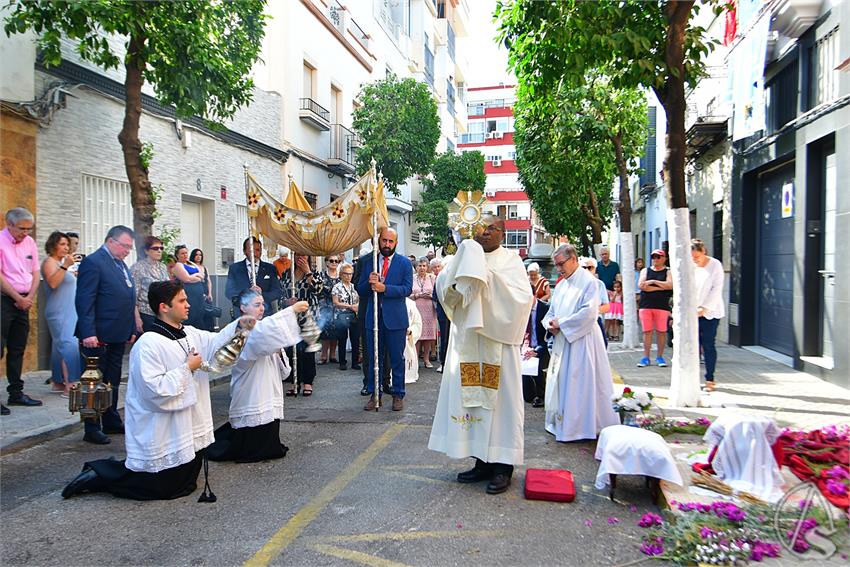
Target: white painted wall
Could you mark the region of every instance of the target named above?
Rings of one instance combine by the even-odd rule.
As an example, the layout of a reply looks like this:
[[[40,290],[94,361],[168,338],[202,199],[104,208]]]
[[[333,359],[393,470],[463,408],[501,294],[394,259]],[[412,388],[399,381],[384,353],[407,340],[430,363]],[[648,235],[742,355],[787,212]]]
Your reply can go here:
[[[0,99],[12,102],[21,102],[32,101],[35,97],[33,68],[36,54],[34,44],[34,36],[30,31],[23,34],[15,34],[8,38],[4,32],[0,32],[0,54],[2,54],[2,64],[0,64]],[[11,11],[12,3],[5,3],[0,9],[0,21],[4,21]]]

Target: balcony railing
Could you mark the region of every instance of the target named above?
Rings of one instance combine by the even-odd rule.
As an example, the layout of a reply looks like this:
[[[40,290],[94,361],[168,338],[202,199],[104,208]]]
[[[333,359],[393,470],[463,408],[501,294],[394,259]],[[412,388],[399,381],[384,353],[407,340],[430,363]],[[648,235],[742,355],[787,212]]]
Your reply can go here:
[[[465,133],[460,135],[459,143],[461,144],[480,143],[484,143],[485,139],[485,133]]]
[[[447,33],[448,39],[447,43],[448,53],[453,62],[455,59],[455,33],[451,24],[452,23],[448,23],[447,28]]]
[[[484,103],[476,103],[472,104],[467,104],[467,112],[468,116],[483,116],[485,112],[485,107]]]
[[[361,44],[365,49],[370,50],[370,41],[371,37],[359,26],[355,20],[351,19],[350,22],[350,30],[352,34]]]
[[[344,175],[349,175],[354,173],[355,169],[356,151],[361,145],[359,137],[352,131],[340,124],[331,125],[330,153],[328,161],[328,165],[337,172]]]
[[[304,121],[309,123],[320,130],[326,131],[330,129],[330,112],[311,98],[299,98],[300,105],[299,110],[299,117]]]
[[[447,79],[447,108],[452,117],[456,116],[455,105],[455,90],[454,86],[451,81]]]
[[[424,73],[427,80],[429,84],[433,89],[434,85],[434,56],[427,44],[424,47]]]
[[[330,0],[328,8],[328,18],[340,33],[345,34],[345,8],[336,0]]]

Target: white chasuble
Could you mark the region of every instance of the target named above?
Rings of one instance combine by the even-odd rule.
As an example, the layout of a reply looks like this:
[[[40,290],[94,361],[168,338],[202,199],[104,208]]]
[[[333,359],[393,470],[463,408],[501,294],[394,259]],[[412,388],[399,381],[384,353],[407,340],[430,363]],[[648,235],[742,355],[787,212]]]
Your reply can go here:
[[[419,360],[416,345],[421,335],[423,325],[421,315],[414,301],[407,297],[406,304],[409,323],[404,351],[405,367],[405,383],[414,383],[418,381],[419,373]]]
[[[244,349],[232,370],[230,386],[231,401],[229,412],[230,425],[235,429],[263,425],[284,417],[284,402],[282,377],[286,375],[289,365],[287,356],[281,349],[298,343],[301,339],[296,314],[290,307],[258,321],[248,336]]]
[[[553,292],[549,310],[543,321],[547,329],[551,320],[557,320],[561,331],[556,334],[547,377],[545,401],[545,429],[555,435],[558,441],[570,441],[582,439],[594,439],[603,428],[620,422],[612,407],[613,381],[602,334],[597,322],[599,303],[598,280],[586,270],[579,268],[568,278],[561,281]]]
[[[236,320],[216,334],[184,326],[186,336],[175,340],[154,332],[144,333],[134,345],[130,354],[128,383],[125,401],[125,444],[127,456],[125,465],[128,469],[139,472],[156,472],[191,462],[195,457],[195,453],[208,446],[214,440],[208,374],[200,370],[191,373],[187,363],[188,353],[193,347],[204,360],[211,360],[216,351],[234,336],[237,323]]]
[[[456,254],[441,273],[436,282],[438,296],[452,326],[429,447],[453,458],[476,457],[486,462],[510,464],[521,464],[523,460],[523,432],[524,410],[522,392],[520,350],[533,300],[531,290],[522,261],[516,253],[501,247],[487,254],[477,242],[467,239],[461,243]]]

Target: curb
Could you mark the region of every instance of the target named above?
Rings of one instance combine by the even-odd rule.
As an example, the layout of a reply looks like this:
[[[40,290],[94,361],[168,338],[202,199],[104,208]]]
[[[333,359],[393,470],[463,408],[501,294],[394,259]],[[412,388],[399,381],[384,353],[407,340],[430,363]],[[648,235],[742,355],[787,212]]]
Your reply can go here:
[[[74,421],[61,424],[54,427],[50,426],[25,437],[11,441],[7,444],[0,445],[0,457],[2,457],[19,452],[34,446],[69,434],[82,427],[82,421],[78,419]],[[211,389],[230,380],[230,374],[209,380]],[[123,381],[121,385],[126,385]]]

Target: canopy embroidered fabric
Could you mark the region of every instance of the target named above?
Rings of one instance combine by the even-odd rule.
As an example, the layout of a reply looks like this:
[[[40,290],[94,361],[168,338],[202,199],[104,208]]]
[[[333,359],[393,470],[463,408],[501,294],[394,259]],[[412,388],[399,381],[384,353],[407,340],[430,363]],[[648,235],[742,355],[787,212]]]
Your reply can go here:
[[[294,182],[290,181],[289,191],[283,204],[256,182],[252,175],[247,174],[247,196],[248,212],[253,234],[262,238],[267,249],[272,255],[277,245],[282,245],[299,254],[318,256],[341,253],[371,239],[373,235],[372,215],[376,212],[378,231],[389,226],[383,180],[376,180],[375,170],[371,169],[341,196],[326,206],[313,210]]]

